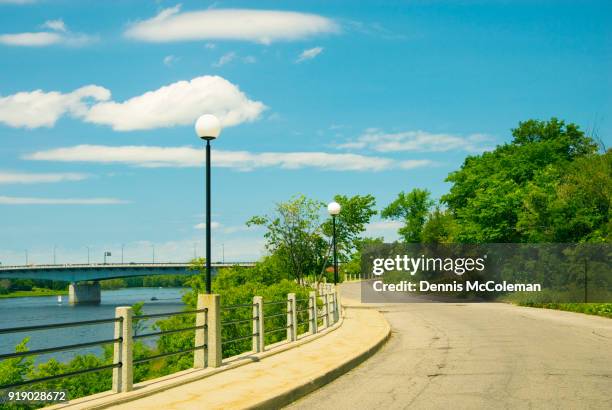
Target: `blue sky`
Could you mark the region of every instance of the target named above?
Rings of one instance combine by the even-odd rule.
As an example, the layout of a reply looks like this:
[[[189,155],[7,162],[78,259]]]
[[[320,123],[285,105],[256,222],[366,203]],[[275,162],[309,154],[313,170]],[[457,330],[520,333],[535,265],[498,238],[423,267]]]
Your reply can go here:
[[[213,152],[213,259],[220,260],[223,243],[226,260],[254,260],[262,254],[263,230],[245,230],[244,223],[250,216],[270,212],[276,203],[299,193],[327,202],[336,194],[374,194],[380,210],[401,191],[422,186],[438,197],[449,189],[443,178],[466,158],[510,139],[510,129],[523,119],[559,117],[593,131],[611,146],[611,3],[604,1],[438,1],[370,2],[324,1],[256,2],[224,1],[126,1],[0,0],[0,261],[4,264],[23,263],[28,249],[30,263],[51,263],[55,245],[58,262],[84,262],[90,246],[92,261],[101,261],[104,249],[113,252],[112,260],[118,261],[124,244],[125,260],[151,260],[154,246],[157,261],[183,260],[203,252],[204,169],[203,146],[192,131],[197,115],[209,112],[219,115],[225,126]],[[374,221],[367,233],[394,240],[396,225]]]

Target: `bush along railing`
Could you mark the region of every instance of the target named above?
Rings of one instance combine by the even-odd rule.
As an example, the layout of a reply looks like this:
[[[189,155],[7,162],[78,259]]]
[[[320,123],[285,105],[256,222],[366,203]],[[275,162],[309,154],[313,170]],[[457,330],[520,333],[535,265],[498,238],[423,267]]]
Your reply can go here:
[[[221,367],[223,355],[223,346],[251,340],[251,351],[246,348],[242,353],[258,353],[266,350],[266,336],[275,343],[283,342],[288,343],[297,342],[302,327],[302,334],[315,334],[325,328],[331,326],[339,320],[339,312],[337,291],[329,286],[324,286],[319,294],[323,304],[318,304],[317,292],[310,291],[308,298],[297,299],[294,293],[287,294],[287,300],[264,301],[262,296],[254,296],[252,303],[224,306],[220,304],[220,295],[212,294],[198,294],[196,310],[142,315],[134,316],[132,307],[116,307],[115,318],[35,326],[0,329],[0,334],[27,332],[67,327],[73,327],[107,323],[114,323],[114,338],[14,353],[0,354],[0,360],[4,360],[100,345],[113,344],[113,362],[107,365],[56,375],[22,381],[8,385],[0,385],[0,391],[49,381],[81,374],[112,369],[112,391],[119,393],[133,390],[134,366],[146,362],[169,356],[193,352],[193,368]],[[195,332],[193,347],[137,359],[132,358],[135,340],[188,331]],[[134,335],[134,325],[139,321],[155,318],[195,314],[195,326],[184,327]],[[248,334],[229,339],[222,340],[222,328],[231,326],[248,328]],[[241,318],[222,322],[222,311],[241,311]],[[272,310],[266,317],[265,307]],[[268,327],[263,325],[269,323]]]

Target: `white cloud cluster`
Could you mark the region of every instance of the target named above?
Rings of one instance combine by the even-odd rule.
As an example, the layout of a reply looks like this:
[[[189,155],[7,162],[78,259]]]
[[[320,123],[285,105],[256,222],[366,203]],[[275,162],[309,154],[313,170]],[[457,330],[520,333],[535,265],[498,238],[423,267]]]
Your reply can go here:
[[[129,38],[151,42],[164,42],[185,41],[219,39],[224,40],[240,40],[268,44],[277,41],[286,41],[302,39],[319,34],[339,32],[339,26],[332,20],[318,15],[305,13],[269,10],[229,9],[213,9],[189,12],[181,12],[180,5],[162,10],[157,16],[150,19],[136,22],[129,27],[124,34]]]
[[[249,227],[245,225],[231,226],[227,226],[215,221],[211,221],[211,229],[218,231],[225,234],[232,234],[238,232],[251,231],[256,229],[256,227]],[[206,229],[206,223],[202,222],[194,225],[194,229],[202,230]]]
[[[10,33],[0,34],[0,44],[12,46],[33,47],[39,47],[53,45],[82,46],[93,41],[95,38],[86,34],[76,33],[69,31],[63,20],[48,20],[41,27],[50,31],[27,32],[17,33]]]
[[[112,205],[130,203],[126,201],[114,198],[44,198],[20,197],[0,196],[0,205]]]
[[[88,178],[88,174],[74,173],[31,173],[9,172],[4,172],[0,171],[0,184],[24,184],[47,183],[54,183],[68,181],[80,181]]]
[[[37,0],[0,0],[0,4],[15,4],[20,5],[33,3]]]
[[[345,153],[341,154],[321,152],[273,152],[253,153],[246,151],[227,151],[213,150],[212,155],[212,166],[236,169],[242,171],[249,171],[260,168],[277,167],[283,169],[291,169],[314,168],[333,171],[380,171],[390,169],[407,169],[432,165],[430,160],[398,161],[388,158]],[[23,158],[30,160],[70,162],[117,163],[141,167],[198,167],[203,165],[204,159],[202,150],[190,147],[128,146],[81,145],[35,152],[27,155]]]
[[[121,102],[110,101],[111,92],[107,89],[96,85],[89,85],[66,94],[56,91],[46,92],[39,90],[18,93],[0,98],[0,122],[13,127],[35,128],[40,127],[52,127],[61,116],[68,115],[92,123],[107,125],[119,131],[141,130],[192,124],[204,112],[213,113],[220,118],[224,126],[231,126],[257,119],[266,107],[262,102],[250,100],[237,86],[219,76],[201,76],[188,81],[179,81]]]
[[[316,47],[308,49],[305,50],[301,53],[295,63],[299,63],[308,60],[313,59],[319,55],[323,50],[323,47]]]
[[[88,113],[90,102],[103,101],[110,99],[110,91],[102,87],[94,85],[88,85],[68,93],[62,93],[57,91],[45,92],[40,89],[28,92],[20,92],[4,97],[0,97],[0,122],[13,127],[20,127],[33,128],[54,126],[57,120],[64,115],[70,115],[76,117],[83,117]]]
[[[465,137],[450,134],[440,133],[431,133],[419,130],[389,133],[376,129],[369,129],[356,139],[339,145],[336,147],[346,149],[371,149],[375,151],[382,152],[414,151],[421,152],[441,152],[455,150],[461,150],[469,152],[480,152],[491,149],[492,137],[482,134],[472,134]]]
[[[238,55],[234,52],[229,52],[221,56],[217,62],[212,65],[216,67],[221,67],[229,63],[234,60],[237,56]]]
[[[92,106],[85,117],[86,121],[94,123],[108,125],[118,131],[141,130],[192,124],[203,113],[211,113],[217,115],[221,120],[224,126],[232,126],[242,123],[256,120],[266,107],[262,102],[250,100],[237,86],[219,76],[201,76],[188,81],[179,81],[122,102],[103,102]]]

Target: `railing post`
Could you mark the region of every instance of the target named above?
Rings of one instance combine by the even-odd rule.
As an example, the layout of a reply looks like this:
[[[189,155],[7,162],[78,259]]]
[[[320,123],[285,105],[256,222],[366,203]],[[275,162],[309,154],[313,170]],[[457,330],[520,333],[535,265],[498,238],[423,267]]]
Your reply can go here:
[[[310,291],[309,294],[308,316],[309,322],[309,330],[310,334],[317,334],[317,303],[316,291]]]
[[[289,293],[287,296],[287,341],[292,342],[297,340],[297,324],[296,297],[295,293]]]
[[[263,302],[263,298],[260,296],[255,296],[253,299],[253,351],[257,353],[258,352],[264,352],[264,325]]]
[[[206,352],[202,349],[194,350],[194,368],[206,368]],[[194,346],[198,346],[207,344],[207,328],[195,329],[195,335]],[[207,325],[206,312],[198,312],[195,317],[195,326],[197,327]],[[203,310],[206,308],[205,303],[205,294],[198,294],[196,308],[198,310]]]
[[[132,352],[133,354],[132,323],[133,309],[130,307],[117,307],[115,311],[115,317],[123,319],[116,322],[114,332],[115,338],[122,338],[122,342],[114,342],[114,363],[121,363],[121,367],[115,368],[113,370],[112,390],[118,393],[131,391],[133,386],[133,369]]]
[[[333,320],[334,316],[334,310],[333,312],[334,303],[333,298],[334,296],[330,286],[326,291],[327,298],[326,300],[328,304],[327,307],[327,326],[331,326],[334,322]]]
[[[328,295],[326,291],[327,290],[323,290],[322,296],[323,298],[323,305],[325,309],[325,315],[323,315],[323,327],[325,328],[329,327],[330,323],[329,322],[329,310]]]
[[[340,310],[339,295],[339,291],[338,287],[335,287],[333,292],[334,302],[334,323],[338,323],[340,316]]]
[[[207,309],[206,312],[196,313],[196,326],[205,326],[205,329],[197,329],[195,336],[195,346],[205,346],[205,348],[196,350],[194,354],[194,368],[215,367],[219,367],[222,362],[221,334],[220,315],[220,295],[212,294],[198,294],[197,306],[197,310]]]

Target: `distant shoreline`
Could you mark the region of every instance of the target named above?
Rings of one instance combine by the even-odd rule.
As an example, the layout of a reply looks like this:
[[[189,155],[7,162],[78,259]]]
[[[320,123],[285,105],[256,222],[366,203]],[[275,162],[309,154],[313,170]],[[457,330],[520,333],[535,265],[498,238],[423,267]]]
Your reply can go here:
[[[0,299],[16,298],[27,297],[38,297],[49,296],[68,295],[68,290],[56,290],[40,288],[36,288],[35,290],[25,291],[16,291],[5,294],[0,294]]]

